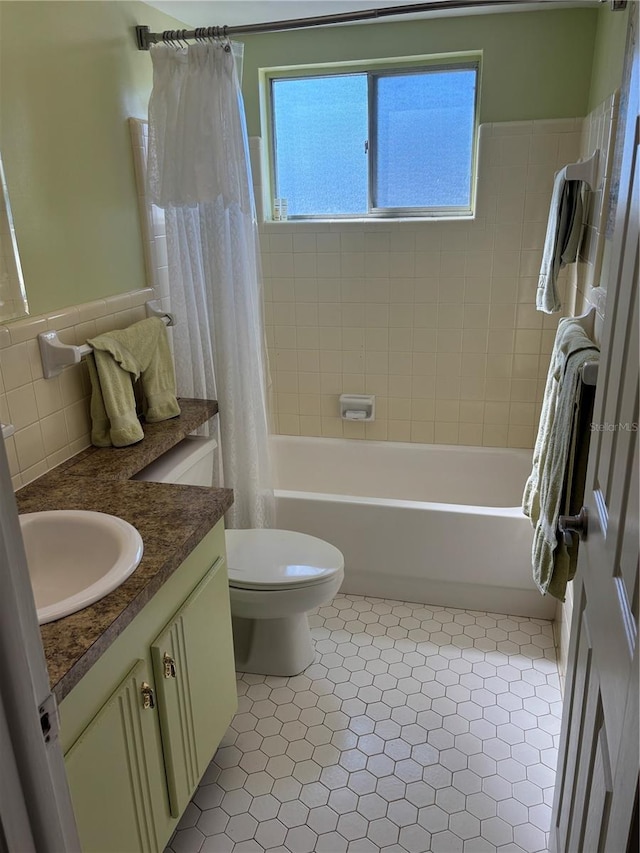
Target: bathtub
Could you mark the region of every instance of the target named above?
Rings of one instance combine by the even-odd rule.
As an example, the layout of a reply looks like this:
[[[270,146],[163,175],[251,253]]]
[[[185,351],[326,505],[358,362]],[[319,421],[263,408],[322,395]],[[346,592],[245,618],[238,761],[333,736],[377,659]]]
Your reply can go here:
[[[345,580],[341,591],[348,593],[539,618],[554,618],[555,602],[539,593],[533,582],[530,558],[533,528],[520,509],[523,487],[531,467],[531,451],[508,449],[279,436],[272,436],[276,488],[277,526],[321,537],[338,547],[345,556]]]

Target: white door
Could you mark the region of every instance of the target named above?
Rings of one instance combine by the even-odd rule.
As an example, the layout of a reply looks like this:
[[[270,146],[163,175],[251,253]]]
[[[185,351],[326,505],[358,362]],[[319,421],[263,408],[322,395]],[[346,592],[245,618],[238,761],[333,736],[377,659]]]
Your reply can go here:
[[[62,754],[57,737],[57,711],[51,694],[33,597],[29,581],[25,556],[3,440],[0,436],[0,850],[9,853],[73,853],[80,850],[66,778]]]
[[[638,6],[634,3],[627,60],[628,101],[604,332],[584,501],[588,516],[587,538],[581,542],[574,594],[574,605],[550,848],[562,853],[625,853],[638,849],[638,529],[638,299],[637,294],[640,205],[638,99]]]

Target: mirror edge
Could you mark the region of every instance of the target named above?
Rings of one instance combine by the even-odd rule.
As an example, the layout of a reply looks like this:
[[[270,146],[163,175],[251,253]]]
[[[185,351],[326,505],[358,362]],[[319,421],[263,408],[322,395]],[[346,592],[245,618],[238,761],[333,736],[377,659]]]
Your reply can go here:
[[[19,319],[29,315],[29,309],[23,272],[18,247],[14,223],[10,204],[7,181],[1,154],[0,152],[0,187],[2,194],[0,201],[4,206],[4,214],[7,224],[6,233],[0,223],[0,238],[6,235],[11,244],[12,259],[15,270],[15,278],[17,282],[17,292],[11,295],[12,307],[7,312],[3,311],[2,292],[0,288],[0,324]],[[16,281],[13,286],[16,290]]]

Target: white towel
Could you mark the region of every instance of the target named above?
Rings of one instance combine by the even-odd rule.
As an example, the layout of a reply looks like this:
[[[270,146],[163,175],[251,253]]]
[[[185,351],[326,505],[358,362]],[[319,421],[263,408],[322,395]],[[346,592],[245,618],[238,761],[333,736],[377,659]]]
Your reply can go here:
[[[536,309],[547,314],[559,312],[562,308],[556,286],[558,274],[562,268],[576,259],[582,231],[583,218],[582,197],[582,181],[566,180],[566,166],[555,175],[554,184],[536,298]]]

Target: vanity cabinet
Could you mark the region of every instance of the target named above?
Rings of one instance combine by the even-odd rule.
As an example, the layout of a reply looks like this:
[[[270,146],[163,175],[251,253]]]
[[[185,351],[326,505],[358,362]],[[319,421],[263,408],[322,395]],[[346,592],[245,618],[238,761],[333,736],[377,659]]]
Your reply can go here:
[[[60,705],[62,746],[83,853],[99,851],[106,853],[163,850],[236,711],[237,704],[223,526],[220,521],[112,644]]]
[[[140,659],[64,758],[82,850],[104,852],[141,850],[149,853],[161,849],[155,824],[153,803],[161,802],[163,798],[161,755],[158,748],[153,715],[141,711],[140,686],[149,680],[148,664]]]
[[[221,684],[219,675],[229,671],[229,661],[233,662],[233,650],[228,622],[213,618],[216,603],[222,595],[228,596],[227,575],[223,565],[213,567],[187,600],[167,627],[151,646],[151,651],[171,815],[177,818],[182,814],[223,736],[235,709],[222,698],[226,713],[219,714]],[[217,708],[219,713],[210,713]]]

